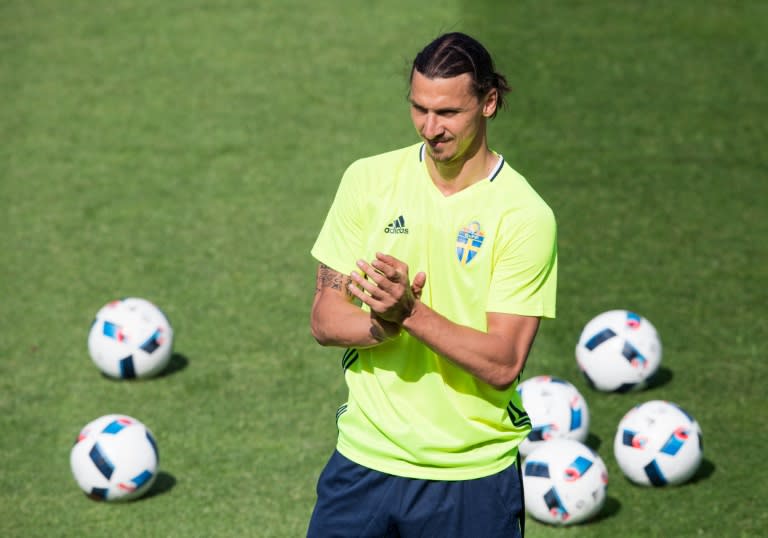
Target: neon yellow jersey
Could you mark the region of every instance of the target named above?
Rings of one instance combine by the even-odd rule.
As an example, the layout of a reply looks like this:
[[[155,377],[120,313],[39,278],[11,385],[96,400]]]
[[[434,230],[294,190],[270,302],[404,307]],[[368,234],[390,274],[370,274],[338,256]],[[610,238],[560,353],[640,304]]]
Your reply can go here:
[[[353,271],[357,259],[373,260],[377,251],[395,256],[408,264],[411,278],[421,270],[428,276],[421,301],[455,323],[485,331],[487,311],[554,318],[557,269],[556,228],[553,212],[524,179],[500,158],[490,177],[446,198],[433,183],[426,168],[423,144],[355,161],[345,172],[332,205],[311,253],[318,261],[346,275]],[[395,475],[430,480],[461,480],[477,478],[499,472],[515,462],[517,448],[532,428],[514,386],[504,391],[498,391],[431,350],[404,331],[398,338],[371,348],[345,350],[342,361],[349,392],[348,401],[338,409],[338,450],[346,457],[372,469]]]

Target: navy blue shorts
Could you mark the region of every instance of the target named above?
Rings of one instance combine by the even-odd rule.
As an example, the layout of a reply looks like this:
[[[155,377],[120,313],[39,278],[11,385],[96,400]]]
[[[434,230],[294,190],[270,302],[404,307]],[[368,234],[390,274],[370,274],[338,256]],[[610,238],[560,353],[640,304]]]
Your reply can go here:
[[[352,537],[356,538],[369,537],[510,538],[521,537],[524,519],[523,494],[518,466],[514,465],[497,474],[482,478],[462,481],[437,481],[406,478],[382,473],[354,463],[335,450],[317,483],[317,500],[309,526],[307,536],[311,538]]]

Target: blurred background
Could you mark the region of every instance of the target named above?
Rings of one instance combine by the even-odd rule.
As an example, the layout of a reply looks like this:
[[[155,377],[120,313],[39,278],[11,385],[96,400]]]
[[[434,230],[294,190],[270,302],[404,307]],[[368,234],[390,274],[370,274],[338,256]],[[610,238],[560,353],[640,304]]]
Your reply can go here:
[[[317,475],[335,446],[335,409],[346,400],[338,350],[316,346],[307,327],[317,265],[308,254],[342,174],[351,160],[417,142],[406,104],[409,63],[421,47],[444,31],[464,31],[486,44],[513,88],[508,107],[491,125],[490,144],[542,194],[556,212],[559,229],[560,269],[557,319],[543,324],[524,375],[560,375],[578,386],[591,406],[591,445],[608,464],[610,501],[597,520],[565,531],[530,521],[527,536],[758,536],[768,525],[762,469],[768,259],[767,148],[768,4],[759,1],[593,2],[458,0],[434,4],[393,1],[85,1],[7,0],[0,5],[0,534],[4,536],[303,536],[311,512]],[[127,413],[145,422],[156,434],[162,471],[150,495],[128,505],[107,505],[86,500],[70,475],[68,453],[81,426],[105,413]],[[653,398],[675,401],[696,417],[704,432],[705,461],[690,484],[652,490],[631,485],[616,466],[611,448],[617,422],[633,405]],[[594,315],[613,308],[632,309],[654,322],[664,345],[661,377],[646,391],[620,395],[590,391],[572,356],[580,330]],[[106,380],[90,361],[86,344],[90,322],[103,303],[125,296],[145,297],[165,310],[176,332],[175,353],[164,376],[132,382]]]

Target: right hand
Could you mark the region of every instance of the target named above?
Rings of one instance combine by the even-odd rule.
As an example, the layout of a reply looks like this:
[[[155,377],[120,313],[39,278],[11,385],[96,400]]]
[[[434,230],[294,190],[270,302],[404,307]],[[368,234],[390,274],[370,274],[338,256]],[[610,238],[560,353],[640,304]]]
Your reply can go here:
[[[414,305],[421,295],[426,279],[425,273],[421,272],[417,274],[412,284],[409,279],[407,264],[389,255],[377,253],[376,259],[369,263],[359,259],[358,266],[364,275],[354,272],[350,276],[355,285],[349,287],[351,293],[365,304],[381,319],[401,325],[404,319],[410,316]]]
[[[383,341],[397,337],[401,331],[401,325],[395,322],[385,320],[371,310],[371,318],[372,324],[371,331],[371,335],[378,340]],[[423,272],[418,272],[411,284],[411,290],[416,300],[420,300],[426,281],[426,274]]]

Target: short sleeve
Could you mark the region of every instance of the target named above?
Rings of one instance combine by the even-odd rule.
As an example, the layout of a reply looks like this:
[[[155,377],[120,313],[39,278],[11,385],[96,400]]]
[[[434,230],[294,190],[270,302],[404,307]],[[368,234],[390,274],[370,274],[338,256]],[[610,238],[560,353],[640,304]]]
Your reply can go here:
[[[532,209],[527,210],[521,215],[510,216],[501,232],[501,237],[494,258],[494,264],[486,311],[553,318],[556,312],[557,266],[558,262],[556,221],[550,208],[543,204]]]
[[[318,236],[311,250],[312,256],[320,262],[337,271],[347,274],[356,269],[355,262],[361,256],[364,239],[366,204],[362,195],[366,190],[364,185],[365,177],[362,173],[358,162],[351,164],[343,175],[331,206]]]

